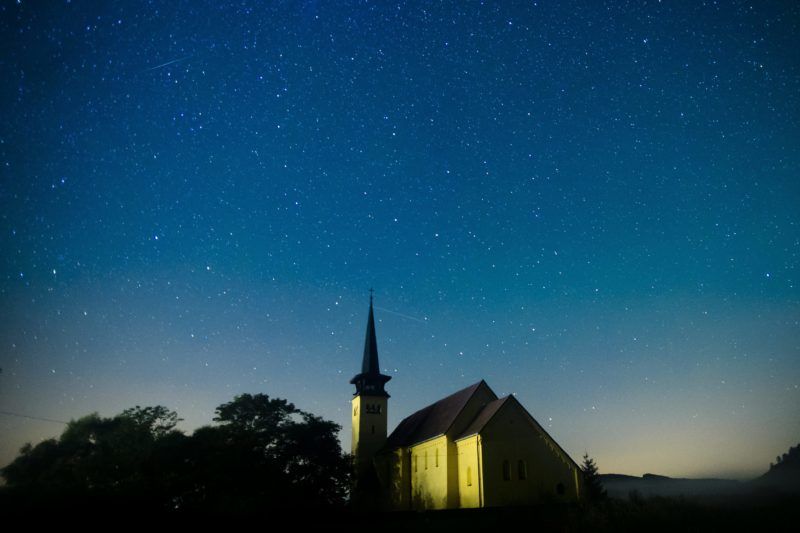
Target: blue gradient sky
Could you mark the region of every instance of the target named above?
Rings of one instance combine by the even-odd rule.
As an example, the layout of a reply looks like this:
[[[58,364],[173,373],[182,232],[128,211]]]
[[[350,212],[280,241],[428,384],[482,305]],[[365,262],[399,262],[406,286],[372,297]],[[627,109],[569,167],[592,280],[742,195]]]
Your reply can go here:
[[[211,421],[214,407],[245,391],[280,396],[343,425],[342,445],[349,450],[349,379],[359,369],[370,287],[374,286],[380,361],[390,375],[390,426],[427,403],[483,378],[499,395],[514,393],[575,459],[588,450],[606,473],[748,477],[764,471],[773,457],[800,441],[800,294],[797,284],[800,237],[799,7],[795,2],[575,2],[473,3],[293,2],[275,6],[254,2],[25,2],[0,5],[0,411],[65,421],[95,411],[109,416],[133,405],[163,404],[180,412],[186,431]],[[0,414],[0,464],[8,463],[22,444],[59,434],[63,425]]]

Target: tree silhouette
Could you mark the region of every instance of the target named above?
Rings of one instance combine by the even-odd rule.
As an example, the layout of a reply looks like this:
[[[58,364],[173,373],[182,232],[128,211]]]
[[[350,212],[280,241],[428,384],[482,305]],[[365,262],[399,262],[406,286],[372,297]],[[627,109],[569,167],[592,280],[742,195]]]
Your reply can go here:
[[[266,508],[317,507],[344,503],[348,482],[349,462],[342,453],[337,436],[340,426],[300,410],[286,400],[272,399],[263,394],[244,394],[217,408],[216,426],[200,428],[193,436],[186,454],[192,482],[181,498],[181,504],[187,508],[219,510],[234,509],[240,512],[258,512]]]
[[[587,451],[583,457],[583,462],[581,467],[584,475],[584,487],[586,500],[590,502],[597,502],[605,499],[607,495],[600,478],[596,464],[594,459],[590,458]]]
[[[155,439],[161,438],[171,433],[179,421],[181,421],[176,412],[168,410],[165,406],[143,407],[137,406],[127,409],[120,414],[119,418],[128,420],[138,428],[146,431]]]
[[[770,463],[770,468],[766,473],[755,480],[755,484],[761,487],[771,487],[771,489],[786,493],[800,494],[800,445],[790,447],[788,452],[776,457],[776,463]]]
[[[58,440],[52,439],[43,442],[34,447],[29,444],[23,447],[18,458],[1,471],[9,486],[40,488],[50,491],[91,491],[109,493],[120,493],[128,491],[141,484],[144,464],[149,457],[157,441],[170,433],[178,415],[161,406],[143,409],[138,406],[112,418],[103,418],[95,413],[70,422]]]
[[[190,437],[177,430],[178,414],[162,406],[131,408],[112,418],[103,418],[95,413],[70,422],[59,438],[23,447],[18,457],[1,471],[7,484],[3,497],[14,497],[30,508],[56,508],[73,509],[82,505],[109,510],[124,508],[138,511],[213,513],[260,513],[277,508],[320,508],[344,503],[349,480],[349,461],[342,453],[337,436],[340,426],[303,411],[283,399],[272,399],[263,394],[244,394],[216,408],[215,425],[199,428]]]

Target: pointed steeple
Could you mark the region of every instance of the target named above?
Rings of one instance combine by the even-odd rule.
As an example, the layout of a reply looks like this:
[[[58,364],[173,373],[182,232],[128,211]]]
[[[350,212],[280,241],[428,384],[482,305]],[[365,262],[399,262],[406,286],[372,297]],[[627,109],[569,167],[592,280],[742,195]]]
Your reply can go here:
[[[362,364],[361,374],[374,374],[380,372],[374,318],[372,289],[370,289],[370,302],[366,335]]]
[[[372,289],[370,289],[370,301],[367,328],[362,363],[361,373],[353,377],[350,382],[356,386],[356,391],[354,395],[389,396],[384,389],[385,383],[389,381],[392,377],[381,374],[378,356],[377,342],[374,317]]]

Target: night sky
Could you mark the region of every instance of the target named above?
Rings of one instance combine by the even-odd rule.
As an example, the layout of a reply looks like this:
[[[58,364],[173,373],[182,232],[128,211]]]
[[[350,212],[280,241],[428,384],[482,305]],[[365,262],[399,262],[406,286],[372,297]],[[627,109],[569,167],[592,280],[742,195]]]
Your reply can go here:
[[[603,472],[751,478],[800,439],[800,8],[797,2],[606,1],[566,2],[243,2],[72,2],[0,3],[0,466],[12,460],[23,443],[60,435],[66,421],[96,411],[108,417],[130,406],[163,404],[180,413],[185,431],[211,422],[215,407],[246,391],[277,396],[343,425],[342,446],[350,451],[349,380],[360,368],[370,288],[374,286],[379,352],[390,392],[389,429],[418,408],[484,378],[498,395],[514,394],[575,460],[588,450]]]

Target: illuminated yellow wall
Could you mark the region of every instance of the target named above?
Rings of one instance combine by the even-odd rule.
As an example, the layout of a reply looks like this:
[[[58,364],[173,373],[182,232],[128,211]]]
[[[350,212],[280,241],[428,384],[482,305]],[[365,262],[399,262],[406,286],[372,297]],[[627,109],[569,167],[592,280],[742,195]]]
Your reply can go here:
[[[448,465],[454,467],[456,463],[448,461],[448,445],[446,435],[419,444],[409,448],[411,463],[410,467],[411,481],[411,507],[416,510],[429,509],[443,509],[448,508]]]
[[[473,394],[446,433],[448,445],[448,494],[447,508],[457,508],[462,506],[461,490],[466,487],[461,483],[461,461],[464,459],[459,451],[458,444],[452,439],[464,432],[487,403],[495,400],[496,396],[484,382]],[[479,485],[476,472],[470,472],[475,477],[471,488]],[[468,489],[468,495],[474,492]]]
[[[352,412],[352,445],[351,450],[357,473],[362,471],[373,464],[373,459],[380,448],[385,444],[387,436],[387,414],[388,402],[386,397],[366,396],[359,395],[353,398],[351,402]]]
[[[457,477],[458,507],[466,508],[482,507],[481,478],[482,463],[480,438],[477,434],[455,442],[457,453]]]
[[[509,400],[492,419],[481,433],[481,443],[483,451],[483,480],[484,506],[496,506],[530,504],[545,501],[575,501],[578,497],[580,488],[576,466],[546,435],[515,400]],[[520,479],[519,461],[524,461],[525,479]],[[508,479],[504,479],[504,461],[508,461]],[[563,494],[559,495],[556,487],[563,484]]]
[[[461,433],[493,396],[488,387],[484,390],[479,389],[446,434],[409,447],[383,452],[376,457],[375,463],[381,485],[386,489],[382,503],[387,509],[402,510],[448,509],[530,504],[546,501],[575,501],[580,495],[580,473],[578,467],[558,446],[514,398],[509,397],[479,433],[453,442],[453,436]],[[382,426],[372,433],[372,423],[379,421],[366,415],[359,419],[360,398],[354,398],[353,432],[354,454],[359,453],[366,457],[385,443],[385,416],[381,420]],[[371,402],[383,400],[382,413],[385,415],[385,399],[367,398]],[[504,461],[508,461],[508,479],[504,479]],[[519,460],[523,462],[523,476],[520,476]],[[558,494],[558,484],[563,485],[563,494]],[[382,436],[380,441],[375,437],[380,431]]]

